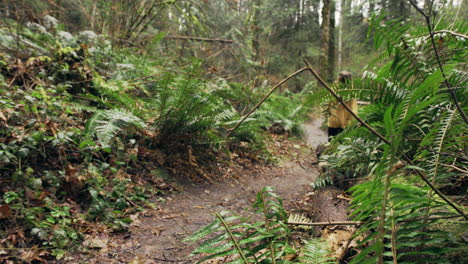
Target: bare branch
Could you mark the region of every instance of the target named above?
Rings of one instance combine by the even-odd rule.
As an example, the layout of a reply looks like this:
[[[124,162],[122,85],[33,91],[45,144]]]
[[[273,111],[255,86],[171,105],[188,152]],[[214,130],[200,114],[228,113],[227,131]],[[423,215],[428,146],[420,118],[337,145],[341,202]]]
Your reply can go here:
[[[444,34],[444,33],[453,35],[454,36],[466,39],[468,39],[468,36],[460,33],[448,30],[438,30],[440,31],[435,31],[434,34]]]
[[[195,41],[212,42],[217,42],[229,44],[234,43],[234,41],[232,40],[223,39],[215,38],[208,38],[192,36],[180,36],[174,35],[176,36],[167,36],[163,38],[168,39],[174,39],[191,40]]]
[[[258,103],[233,127],[227,135],[226,138],[230,137],[235,130],[253,113],[256,109],[260,107],[267,98],[279,87],[290,79],[304,71],[308,70],[308,67],[304,67],[291,74],[281,81],[276,85],[261,99],[259,103]]]
[[[341,225],[352,225],[359,226],[364,224],[367,222],[361,221],[347,221],[325,222],[295,222],[293,221],[289,222],[289,220],[287,224],[292,225],[313,226],[320,226]],[[448,216],[439,216],[429,217],[428,220],[434,220],[449,219],[463,217],[462,215],[452,215]],[[419,221],[424,220],[424,216],[419,218],[409,219],[398,221],[399,223],[410,222]]]

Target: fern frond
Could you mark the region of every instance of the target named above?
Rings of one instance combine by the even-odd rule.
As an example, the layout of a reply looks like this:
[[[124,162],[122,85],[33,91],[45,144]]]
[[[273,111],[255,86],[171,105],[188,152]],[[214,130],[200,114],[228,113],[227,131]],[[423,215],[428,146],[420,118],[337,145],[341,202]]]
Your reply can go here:
[[[122,110],[113,109],[111,110],[107,110],[99,111],[88,120],[86,124],[85,130],[85,134],[88,139],[94,135],[98,138],[99,143],[104,147],[108,147],[112,139],[121,131],[126,128],[133,127],[140,129],[146,127],[146,125],[141,119],[130,113]]]
[[[300,263],[305,264],[328,264],[335,263],[334,258],[330,257],[331,253],[326,242],[318,239],[312,239],[307,241],[301,248],[298,259],[299,259]]]
[[[223,256],[227,258],[231,263],[279,263],[283,256],[289,251],[293,250],[288,243],[287,235],[291,233],[285,221],[286,215],[281,200],[277,195],[273,193],[271,187],[267,187],[258,193],[254,207],[259,215],[263,216],[263,220],[253,223],[248,223],[249,220],[227,212],[222,212],[216,215],[215,221],[195,233],[184,241],[193,242],[209,237],[191,254],[208,254],[201,261]]]

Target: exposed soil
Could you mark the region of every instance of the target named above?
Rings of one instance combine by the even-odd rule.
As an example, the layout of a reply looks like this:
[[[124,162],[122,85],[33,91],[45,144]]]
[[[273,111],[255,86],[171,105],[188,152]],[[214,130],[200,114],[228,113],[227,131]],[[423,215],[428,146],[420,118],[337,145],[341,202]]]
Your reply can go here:
[[[120,234],[102,234],[96,237],[90,237],[84,242],[87,246],[95,249],[81,255],[67,258],[64,262],[73,263],[196,263],[196,258],[187,256],[197,246],[185,244],[182,240],[214,219],[213,213],[225,210],[240,213],[251,207],[256,193],[266,186],[273,186],[277,194],[283,198],[286,210],[291,211],[298,211],[298,206],[302,208],[300,211],[308,212],[313,215],[316,211],[321,213],[315,215],[314,220],[346,220],[346,206],[344,202],[342,207],[336,206],[342,201],[336,197],[342,192],[336,190],[326,191],[317,195],[312,195],[310,185],[319,174],[319,169],[313,165],[316,158],[309,152],[299,151],[305,147],[310,149],[326,141],[326,134],[320,128],[321,120],[317,120],[304,125],[308,146],[301,146],[288,142],[276,142],[276,144],[287,144],[289,149],[297,149],[293,156],[293,161],[287,161],[280,166],[263,166],[259,168],[245,168],[234,173],[239,174],[237,178],[229,177],[214,184],[195,185],[186,183],[180,186],[184,189],[179,193],[168,196],[160,208],[144,211],[133,217],[133,222],[128,232]]]
[[[323,118],[317,118],[315,119],[310,121],[304,125],[303,126],[304,133],[304,137],[307,143],[314,148],[326,142],[327,142],[328,137],[327,132],[326,130],[322,128]]]

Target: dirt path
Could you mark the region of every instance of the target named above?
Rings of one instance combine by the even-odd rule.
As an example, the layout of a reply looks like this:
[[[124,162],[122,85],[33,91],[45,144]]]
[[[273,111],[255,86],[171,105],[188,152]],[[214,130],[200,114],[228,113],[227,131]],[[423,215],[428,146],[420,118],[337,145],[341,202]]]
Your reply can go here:
[[[250,207],[255,198],[255,194],[265,186],[273,186],[279,196],[283,198],[286,210],[291,206],[291,202],[303,196],[310,191],[310,183],[314,181],[318,174],[317,168],[308,162],[289,162],[280,167],[267,168],[259,172],[239,176],[240,180],[230,179],[215,184],[197,185],[185,185],[182,193],[169,196],[166,203],[158,210],[150,210],[142,213],[134,219],[128,234],[108,236],[104,235],[96,240],[103,241],[105,245],[98,251],[70,262],[80,263],[195,263],[196,259],[187,257],[196,245],[188,245],[181,241],[195,231],[204,226],[213,220],[213,213],[224,210],[228,210],[239,213]],[[325,133],[320,129],[321,121],[317,120],[304,125],[307,142],[311,145],[321,144],[326,138]]]

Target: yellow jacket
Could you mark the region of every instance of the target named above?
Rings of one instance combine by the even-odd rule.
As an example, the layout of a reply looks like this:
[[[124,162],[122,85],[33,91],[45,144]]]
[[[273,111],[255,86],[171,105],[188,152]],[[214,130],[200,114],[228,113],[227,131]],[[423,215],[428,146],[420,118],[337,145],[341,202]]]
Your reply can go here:
[[[342,104],[337,101],[337,102],[330,104],[329,108],[328,127],[333,128],[340,128],[344,129],[351,121],[353,117],[346,109]],[[345,101],[345,103],[356,115],[357,113],[357,102],[356,98],[351,100]]]

